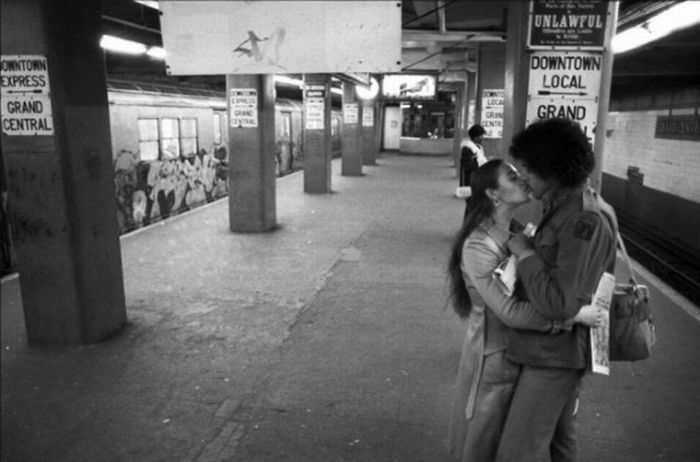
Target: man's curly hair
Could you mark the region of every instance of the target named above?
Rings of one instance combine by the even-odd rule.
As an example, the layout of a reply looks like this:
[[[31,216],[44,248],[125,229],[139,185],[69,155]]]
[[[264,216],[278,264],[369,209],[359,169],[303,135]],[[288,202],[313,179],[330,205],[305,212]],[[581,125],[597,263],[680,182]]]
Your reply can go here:
[[[584,183],[595,166],[595,157],[590,144],[578,123],[569,119],[561,118],[553,118],[538,121],[531,124],[524,130],[514,136],[509,152],[512,157],[523,162],[532,172],[545,179],[557,178],[563,187],[576,187]]]

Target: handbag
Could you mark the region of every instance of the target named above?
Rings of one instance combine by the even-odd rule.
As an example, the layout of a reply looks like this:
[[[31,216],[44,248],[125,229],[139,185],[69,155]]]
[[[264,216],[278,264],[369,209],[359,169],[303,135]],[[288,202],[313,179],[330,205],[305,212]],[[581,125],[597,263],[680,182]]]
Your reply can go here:
[[[656,341],[655,328],[652,315],[652,311],[648,287],[637,283],[632,266],[623,241],[618,233],[617,238],[624,260],[629,268],[630,280],[626,283],[616,283],[610,309],[609,357],[611,361],[634,361],[648,358]]]

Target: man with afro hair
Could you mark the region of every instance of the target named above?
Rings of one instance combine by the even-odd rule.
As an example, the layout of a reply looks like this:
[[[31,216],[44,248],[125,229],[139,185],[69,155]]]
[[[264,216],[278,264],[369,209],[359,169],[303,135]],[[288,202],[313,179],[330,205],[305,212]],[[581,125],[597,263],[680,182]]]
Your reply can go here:
[[[517,161],[534,197],[542,201],[544,209],[536,234],[531,240],[520,234],[513,236],[508,243],[509,250],[518,258],[517,269],[521,296],[528,299],[539,313],[548,318],[562,322],[573,317],[583,305],[589,304],[604,271],[614,272],[617,224],[614,212],[589,185],[588,177],[595,165],[595,159],[590,143],[578,123],[568,119],[556,118],[536,121],[513,138],[509,153]],[[513,329],[510,333],[507,356],[512,361],[521,365],[521,373],[504,427],[496,461],[550,461],[576,461],[576,439],[573,425],[580,383],[588,364],[590,349],[589,328],[579,323],[554,334],[543,334],[533,331]]]

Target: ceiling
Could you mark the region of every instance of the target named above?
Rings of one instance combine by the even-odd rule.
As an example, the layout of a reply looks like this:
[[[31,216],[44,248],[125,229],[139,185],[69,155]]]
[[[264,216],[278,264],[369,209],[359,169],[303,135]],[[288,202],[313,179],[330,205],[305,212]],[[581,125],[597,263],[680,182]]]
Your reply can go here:
[[[409,0],[403,0],[402,5],[402,67],[407,70],[426,69],[476,68],[475,50],[481,42],[505,41],[507,1]],[[654,85],[671,86],[700,81],[700,25],[673,34],[646,46],[614,57],[612,94]],[[150,46],[161,45],[159,11],[128,0],[103,0],[103,32],[138,41]],[[107,68],[110,75],[147,75],[151,78],[165,78],[163,62],[145,56],[137,58],[106,53]],[[622,0],[619,8],[618,31],[641,24],[654,14],[675,3],[671,1],[646,1]],[[217,76],[177,77],[186,82],[223,86],[223,78]]]

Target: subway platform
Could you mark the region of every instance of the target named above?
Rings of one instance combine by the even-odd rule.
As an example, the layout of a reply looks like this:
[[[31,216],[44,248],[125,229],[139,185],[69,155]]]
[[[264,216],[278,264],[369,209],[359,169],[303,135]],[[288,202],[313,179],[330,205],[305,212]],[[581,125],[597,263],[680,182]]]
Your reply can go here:
[[[376,166],[365,166],[362,177],[340,177],[340,160],[333,161],[332,195],[304,195],[301,172],[277,180],[277,215],[280,229],[264,234],[233,234],[228,231],[228,205],[225,199],[121,238],[128,323],[122,334],[100,344],[81,347],[31,347],[26,344],[18,278],[6,278],[2,284],[2,461],[443,461],[445,435],[464,327],[448,306],[445,266],[452,238],[462,219],[464,201],[454,198],[455,177],[451,159],[384,154]],[[611,377],[586,376],[578,418],[581,462],[700,461],[700,311],[643,270],[641,279],[652,287],[658,341],[651,359],[637,363],[614,363]]]

